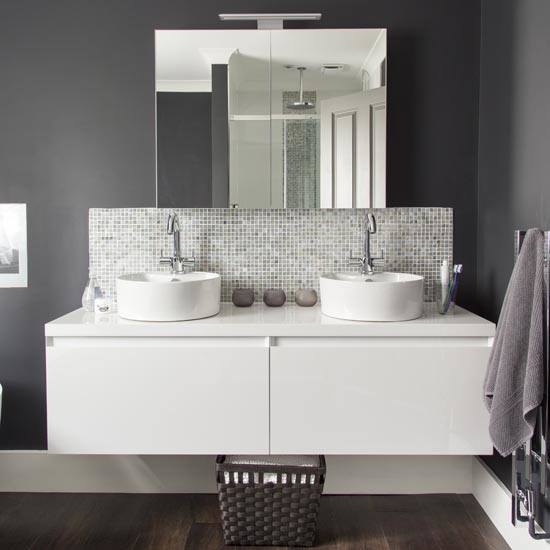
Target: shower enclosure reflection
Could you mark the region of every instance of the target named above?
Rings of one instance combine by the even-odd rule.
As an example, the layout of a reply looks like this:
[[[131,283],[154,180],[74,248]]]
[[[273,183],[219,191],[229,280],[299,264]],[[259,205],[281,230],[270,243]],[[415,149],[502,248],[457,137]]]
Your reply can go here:
[[[309,208],[385,207],[386,184],[386,31],[382,29],[316,30],[156,31],[157,139],[157,204],[161,207]]]

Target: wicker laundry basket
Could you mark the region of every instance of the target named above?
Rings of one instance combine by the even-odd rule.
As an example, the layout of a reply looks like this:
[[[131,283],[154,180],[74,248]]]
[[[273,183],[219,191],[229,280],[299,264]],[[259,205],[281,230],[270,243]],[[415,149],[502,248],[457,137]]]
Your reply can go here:
[[[324,456],[252,456],[223,455],[218,457],[216,466],[218,491],[225,545],[313,546],[316,537],[318,513],[326,472]]]

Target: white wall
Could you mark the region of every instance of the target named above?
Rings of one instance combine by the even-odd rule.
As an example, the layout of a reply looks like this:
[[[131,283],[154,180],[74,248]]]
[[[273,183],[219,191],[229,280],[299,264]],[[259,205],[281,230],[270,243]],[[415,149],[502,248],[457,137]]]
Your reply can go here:
[[[58,455],[32,451],[28,452],[0,452],[0,492],[126,492],[130,493],[215,492],[214,456],[120,456]],[[335,494],[373,494],[472,493],[472,458],[468,456],[447,457],[387,457],[383,456],[357,457],[329,456],[327,460],[327,476],[325,492]]]

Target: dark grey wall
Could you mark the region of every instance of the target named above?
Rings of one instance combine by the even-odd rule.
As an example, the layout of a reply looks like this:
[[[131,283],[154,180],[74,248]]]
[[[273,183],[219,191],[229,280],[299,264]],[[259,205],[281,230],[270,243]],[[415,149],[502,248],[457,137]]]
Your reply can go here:
[[[422,2],[405,2],[397,9],[391,1],[385,5],[399,11],[400,20],[414,22],[409,29],[401,29],[395,23],[388,25],[388,177],[387,189],[388,206],[448,206],[454,208],[454,254],[456,262],[465,264],[458,299],[459,304],[471,308],[475,299],[477,193],[476,191],[479,75],[479,40],[480,2]]]
[[[483,0],[482,29],[479,159],[478,273],[477,285],[478,289],[477,311],[496,322],[513,265],[513,233],[514,229],[534,227],[550,229],[550,31],[550,3],[546,0]],[[510,483],[510,461],[495,457],[488,461],[503,480]]]
[[[5,387],[0,443],[3,448],[44,448],[46,444],[46,419],[43,323],[78,306],[87,271],[87,210],[91,207],[153,207],[155,198],[154,99],[154,28],[239,28],[216,20],[219,11],[247,12],[261,9],[251,0],[236,0],[229,5],[221,0],[119,0],[115,2],[79,0],[1,0],[0,7],[0,202],[21,201],[29,204],[29,289],[0,290],[0,381]],[[389,31],[388,75],[389,81],[388,194],[390,206],[449,206],[456,209],[456,257],[466,264],[462,303],[470,304],[473,298],[476,251],[475,245],[477,114],[479,67],[479,0],[281,0],[265,0],[260,8],[266,12],[323,11],[323,21],[310,27],[387,27]]]
[[[212,112],[212,96],[211,92],[195,93],[160,92],[156,94],[157,100],[157,166],[158,206],[166,208],[174,207],[207,208],[212,206],[212,130],[211,126]]]

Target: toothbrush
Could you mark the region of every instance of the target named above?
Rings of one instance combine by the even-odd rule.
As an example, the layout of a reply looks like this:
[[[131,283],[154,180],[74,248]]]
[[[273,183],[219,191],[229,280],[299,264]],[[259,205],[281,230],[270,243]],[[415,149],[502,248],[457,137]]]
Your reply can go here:
[[[462,264],[458,264],[454,266],[454,275],[452,292],[451,297],[451,301],[453,304],[456,300],[456,298],[458,287],[458,280],[459,274],[463,272],[462,271],[463,267]]]
[[[445,304],[444,309],[444,313],[447,313],[451,303],[454,303],[456,298],[458,287],[458,278],[463,269],[463,264],[455,264],[453,268],[453,280],[450,287]]]

